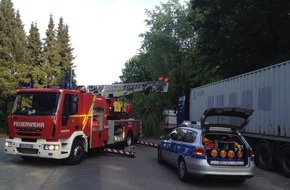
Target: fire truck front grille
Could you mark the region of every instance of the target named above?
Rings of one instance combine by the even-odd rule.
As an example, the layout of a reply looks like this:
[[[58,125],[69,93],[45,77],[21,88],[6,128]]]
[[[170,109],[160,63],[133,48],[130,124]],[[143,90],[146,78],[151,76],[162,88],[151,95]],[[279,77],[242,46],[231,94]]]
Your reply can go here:
[[[22,136],[32,136],[37,137],[41,135],[42,129],[38,129],[24,128],[18,128],[16,129],[17,135]]]
[[[21,153],[28,154],[38,154],[38,150],[36,149],[31,149],[21,148],[17,148],[17,151]]]
[[[37,139],[29,138],[22,138],[22,142],[37,142]]]

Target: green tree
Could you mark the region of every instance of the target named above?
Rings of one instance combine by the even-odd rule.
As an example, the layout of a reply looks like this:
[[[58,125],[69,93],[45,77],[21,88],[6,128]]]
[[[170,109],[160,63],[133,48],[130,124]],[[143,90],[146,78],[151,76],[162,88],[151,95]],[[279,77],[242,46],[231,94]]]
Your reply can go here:
[[[164,122],[163,117],[163,109],[173,108],[176,104],[179,96],[195,84],[195,77],[194,51],[196,37],[194,29],[189,19],[190,10],[188,6],[181,5],[178,0],[171,0],[166,3],[162,3],[153,10],[152,11],[146,10],[147,19],[145,21],[146,25],[148,26],[149,30],[139,35],[143,38],[143,40],[138,57],[135,56],[126,63],[121,78],[122,81],[136,82],[144,79],[155,80],[162,76],[165,77],[169,77],[170,84],[169,87],[170,89],[168,93],[162,94],[152,92],[148,94],[139,93],[134,94],[133,98],[133,102],[135,117],[142,119],[144,127],[149,130],[144,130],[145,134],[150,136],[154,133],[159,131]]]
[[[74,58],[73,53],[73,48],[71,47],[69,33],[69,27],[63,23],[63,19],[62,16],[59,20],[59,22],[57,32],[57,36],[58,50],[60,58],[60,65],[61,71],[60,80],[60,84],[65,84],[65,82],[68,82],[72,83],[72,87],[76,86],[75,74],[73,69],[74,67],[73,62]]]
[[[149,137],[158,137],[162,134],[163,130],[163,125],[164,121],[163,114],[163,107],[164,107],[162,99],[164,98],[164,94],[158,94],[152,91],[148,94],[140,93],[136,93],[134,94],[132,102],[134,107],[133,112],[133,117],[135,118],[142,119],[142,121],[143,135],[148,138]]]
[[[122,69],[122,74],[120,77],[121,81],[124,83],[142,82],[146,81],[150,81],[154,80],[151,75],[149,71],[145,60],[146,60],[146,57],[144,57],[144,54],[140,54],[142,55],[137,55],[133,56],[130,60],[125,63],[125,67],[126,68]]]
[[[150,30],[140,35],[144,38],[141,48],[142,52],[147,58],[149,70],[153,77],[157,78],[161,76],[168,76],[170,81],[170,92],[169,96],[171,100],[176,102],[178,97],[182,95],[186,89],[188,89],[194,85],[193,75],[195,77],[195,66],[193,60],[194,58],[193,53],[194,45],[196,38],[194,31],[194,29],[188,19],[189,11],[188,6],[181,5],[178,0],[172,0],[165,3],[161,3],[161,5],[155,7],[155,10],[151,11],[145,11],[148,17],[145,21]]]
[[[42,52],[42,47],[43,45],[40,36],[39,30],[37,26],[37,23],[32,23],[30,27],[29,34],[27,38],[28,40],[28,44],[27,51],[28,49],[29,64],[28,62],[30,72],[29,77],[34,84],[34,87],[38,88],[46,86],[46,73],[43,69],[44,59]]]
[[[0,3],[0,66],[0,73],[1,71],[0,80],[0,100],[1,106],[7,95],[13,94],[16,90],[26,82],[26,74],[29,72],[25,69],[27,61],[26,43],[27,45],[26,37],[20,17],[20,15],[18,11],[15,13],[11,0],[1,0]],[[0,125],[5,126],[7,116],[0,111]]]
[[[233,76],[289,59],[290,53],[290,36],[288,35],[290,27],[290,20],[289,16],[290,2],[285,0],[267,0],[263,1],[257,0],[248,0],[242,1],[238,0],[224,1],[220,0],[214,1],[191,0],[191,9],[192,15],[191,20],[198,36],[197,47],[195,51],[198,72],[202,74],[201,78],[204,84],[216,80]],[[216,76],[212,78],[209,76]]]
[[[2,73],[0,77],[1,87],[0,86],[1,97],[14,93],[16,89],[25,84],[26,80],[27,69],[25,71],[27,61],[26,50],[26,43],[27,43],[25,34],[21,20],[19,12],[15,13],[11,0],[1,0],[0,5],[0,62],[1,60],[0,70]]]
[[[50,14],[49,25],[48,23],[48,28],[46,31],[46,37],[44,40],[44,45],[43,52],[45,57],[45,61],[43,65],[43,67],[46,72],[46,86],[57,86],[60,84],[61,80],[61,74],[60,65],[61,61],[59,54],[59,50],[55,32],[55,27],[52,14],[51,16]]]

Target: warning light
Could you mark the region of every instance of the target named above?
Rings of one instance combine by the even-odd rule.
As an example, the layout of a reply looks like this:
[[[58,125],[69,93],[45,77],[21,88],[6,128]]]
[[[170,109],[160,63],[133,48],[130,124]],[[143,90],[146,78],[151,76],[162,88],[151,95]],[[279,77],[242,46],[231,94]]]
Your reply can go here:
[[[70,82],[66,82],[65,85],[65,89],[70,89],[71,87],[71,86]]]
[[[28,84],[28,88],[34,88],[34,83],[33,82],[29,82]]]
[[[169,81],[168,77],[162,77],[164,76],[158,78],[160,79],[157,80],[167,82]]]

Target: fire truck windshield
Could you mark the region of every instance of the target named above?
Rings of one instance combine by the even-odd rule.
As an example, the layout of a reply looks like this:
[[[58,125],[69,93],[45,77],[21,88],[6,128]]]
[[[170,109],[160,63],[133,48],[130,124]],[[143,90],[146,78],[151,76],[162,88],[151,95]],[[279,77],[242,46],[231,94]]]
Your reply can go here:
[[[16,96],[14,104],[12,110],[12,114],[21,115],[38,115],[42,116],[49,115],[53,115],[56,113],[58,104],[59,97],[59,93],[43,93],[37,92],[39,93],[18,93]]]

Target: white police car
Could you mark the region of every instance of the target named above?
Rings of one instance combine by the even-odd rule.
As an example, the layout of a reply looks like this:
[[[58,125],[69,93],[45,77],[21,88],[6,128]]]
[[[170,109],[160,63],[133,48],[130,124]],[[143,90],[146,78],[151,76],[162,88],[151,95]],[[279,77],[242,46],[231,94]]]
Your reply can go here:
[[[190,175],[199,176],[214,176],[230,178],[242,183],[248,178],[253,177],[255,172],[254,155],[252,149],[246,141],[244,137],[240,134],[248,123],[249,121],[249,116],[253,114],[253,110],[233,107],[219,107],[206,110],[201,118],[201,122],[200,126],[178,127],[176,128],[166,136],[162,137],[158,146],[158,161],[161,165],[165,162],[177,168],[179,177],[183,181],[187,181],[190,179]]]

